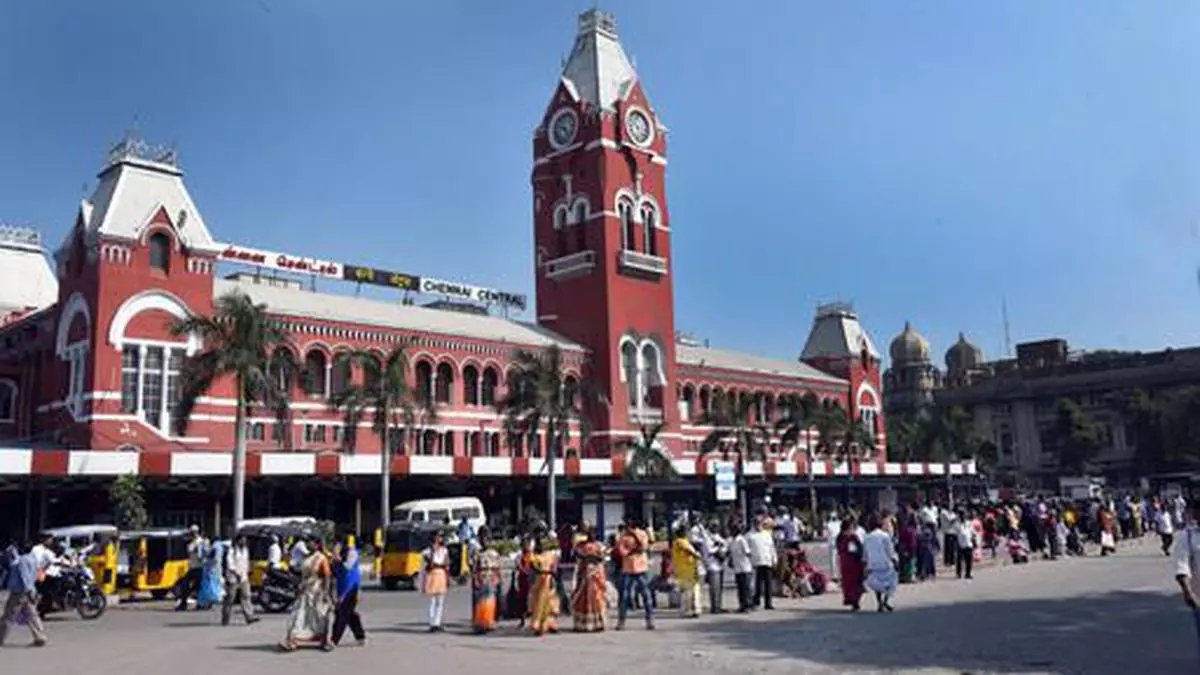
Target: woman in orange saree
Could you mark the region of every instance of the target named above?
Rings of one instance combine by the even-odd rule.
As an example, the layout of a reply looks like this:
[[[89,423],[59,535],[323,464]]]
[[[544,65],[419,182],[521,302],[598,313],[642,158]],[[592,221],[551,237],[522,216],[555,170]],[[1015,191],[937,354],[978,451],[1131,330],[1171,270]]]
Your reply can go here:
[[[474,543],[471,563],[472,581],[472,625],[477,634],[487,633],[495,629],[497,624],[498,604],[501,593],[500,555],[492,546],[486,528],[481,528]]]
[[[607,580],[604,566],[605,558],[605,547],[596,539],[594,528],[587,526],[584,540],[575,548],[576,566],[576,575],[571,604],[574,631],[579,632],[598,632],[606,629],[606,604]]]
[[[557,633],[557,616],[560,610],[560,605],[557,590],[558,547],[556,542],[548,540],[542,543],[540,552],[532,557],[531,561],[534,577],[529,599],[530,627],[535,634],[540,636],[546,633]]]

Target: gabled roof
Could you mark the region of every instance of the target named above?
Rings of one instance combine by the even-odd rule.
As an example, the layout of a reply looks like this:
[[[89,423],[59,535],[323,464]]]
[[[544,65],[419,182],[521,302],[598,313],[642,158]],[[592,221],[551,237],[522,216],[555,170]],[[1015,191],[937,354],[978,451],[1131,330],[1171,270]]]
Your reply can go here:
[[[99,183],[90,198],[80,202],[79,217],[86,234],[133,240],[138,239],[160,209],[164,211],[183,244],[192,250],[215,251],[219,249],[181,179],[183,174],[175,164],[173,152],[151,149],[139,141],[127,138],[112,149],[107,166],[98,174]]]
[[[760,356],[738,352],[676,343],[676,361],[681,364],[788,377],[832,383],[845,384],[846,380],[830,375],[802,362]]]
[[[584,351],[582,346],[536,325],[493,316],[469,314],[339,295],[319,293],[292,288],[276,287],[245,281],[214,279],[214,298],[233,291],[245,292],[255,303],[265,304],[271,313],[288,316],[337,321],[395,329],[458,336],[511,344],[516,347],[543,347],[555,345],[567,350]]]
[[[801,358],[805,360],[816,358],[843,358],[860,356],[865,347],[872,358],[879,359],[879,354],[868,335],[859,322],[858,317],[848,303],[832,303],[818,307],[813,327],[806,342]]]
[[[617,36],[615,20],[611,14],[594,9],[582,13],[579,18],[579,29],[572,52],[564,67],[562,78],[568,89],[576,98],[594,106],[606,109],[614,109],[616,103],[628,93],[637,76],[632,64],[625,54]]]

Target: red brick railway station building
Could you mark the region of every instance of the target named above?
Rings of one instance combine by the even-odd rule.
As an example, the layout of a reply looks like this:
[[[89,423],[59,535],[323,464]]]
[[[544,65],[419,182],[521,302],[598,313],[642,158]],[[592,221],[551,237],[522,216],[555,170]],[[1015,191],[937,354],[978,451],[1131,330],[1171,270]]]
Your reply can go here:
[[[168,328],[177,318],[209,312],[222,293],[245,292],[286,327],[306,385],[293,392],[293,426],[278,431],[266,412],[249,419],[248,516],[302,512],[370,525],[378,505],[379,441],[364,421],[351,452],[345,450],[341,415],[328,407],[328,396],[362,375],[339,366],[335,356],[344,349],[408,347],[412,385],[437,402],[438,418],[403,441],[393,462],[395,501],[435,492],[468,491],[498,502],[523,493],[540,502],[547,445],[543,437],[507,437],[492,404],[502,395],[513,351],[559,345],[572,376],[591,380],[611,404],[593,413],[586,445],[574,441],[559,469],[569,481],[621,476],[626,456],[613,443],[637,435],[641,426],[663,422],[662,444],[684,476],[705,476],[712,468],[695,453],[709,429],[696,424],[703,410],[722,395],[755,397],[754,422],[773,422],[781,395],[809,392],[872,428],[884,448],[880,356],[848,304],[822,306],[798,360],[774,359],[722,350],[675,337],[670,213],[666,193],[666,131],[618,40],[611,16],[592,10],[581,15],[575,44],[533,140],[532,201],[536,287],[535,321],[523,322],[489,314],[486,308],[442,301],[422,305],[318,292],[289,274],[220,276],[231,260],[319,278],[362,279],[362,268],[218,243],[188,191],[174,156],[129,139],[115,146],[91,196],[79,204],[72,227],[49,262],[36,232],[0,227],[0,468],[0,526],[43,526],[90,519],[108,508],[103,486],[117,474],[145,475],[156,520],[165,525],[219,517],[232,465],[234,393],[225,381],[197,405],[185,438],[173,434],[170,421],[183,361],[203,347],[196,338],[172,336]],[[818,480],[972,473],[974,467],[886,463],[881,452],[838,466],[818,457],[811,468]],[[747,474],[770,480],[807,476],[806,450],[773,445],[769,461],[747,465]],[[404,275],[390,275],[392,283],[422,291],[523,305],[521,296]]]

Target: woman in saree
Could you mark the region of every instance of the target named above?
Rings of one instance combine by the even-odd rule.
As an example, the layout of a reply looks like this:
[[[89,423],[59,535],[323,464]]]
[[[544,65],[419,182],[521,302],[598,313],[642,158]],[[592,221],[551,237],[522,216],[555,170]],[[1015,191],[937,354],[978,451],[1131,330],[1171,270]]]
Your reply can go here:
[[[546,539],[541,542],[540,552],[532,556],[530,564],[533,572],[533,582],[529,597],[530,628],[538,637],[547,633],[557,633],[557,617],[560,611],[560,605],[556,578],[558,563],[558,541]]]
[[[221,541],[216,541],[209,549],[205,559],[200,586],[197,597],[197,609],[204,610],[209,609],[215,605],[220,605],[224,597],[223,566],[225,546]]]
[[[836,545],[844,605],[851,607],[852,611],[859,611],[861,597],[864,592],[864,572],[863,549],[862,543],[857,532],[857,523],[854,516],[850,515],[843,520]]]
[[[291,651],[302,645],[317,645],[326,651],[333,650],[333,645],[329,637],[334,615],[335,604],[333,600],[332,571],[329,559],[320,540],[315,540],[300,567],[300,586],[288,625],[287,632],[279,647],[285,651]]]
[[[495,629],[497,625],[499,600],[501,593],[500,555],[492,545],[487,527],[481,527],[477,535],[471,562],[472,584],[472,623],[476,634],[485,634]]]
[[[520,619],[518,628],[523,628],[530,614],[530,597],[536,576],[533,563],[536,556],[535,541],[532,537],[527,537],[521,541],[521,552],[517,560],[515,569],[516,577],[515,600],[510,608],[512,615]]]
[[[594,527],[584,526],[584,540],[575,547],[576,571],[573,596],[571,602],[574,631],[579,632],[596,632],[606,630],[606,610],[607,576],[605,570],[605,547],[596,539]]]

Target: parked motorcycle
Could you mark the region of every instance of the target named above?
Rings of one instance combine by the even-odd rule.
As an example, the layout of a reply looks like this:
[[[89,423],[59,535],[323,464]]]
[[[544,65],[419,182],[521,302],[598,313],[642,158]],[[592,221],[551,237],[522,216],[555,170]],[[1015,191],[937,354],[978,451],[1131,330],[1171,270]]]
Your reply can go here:
[[[289,611],[299,595],[300,579],[298,575],[287,570],[270,568],[265,571],[262,585],[258,595],[258,602],[267,613],[281,613]]]
[[[94,581],[90,571],[85,566],[63,566],[57,575],[48,577],[41,583],[38,612],[43,618],[48,614],[60,611],[75,610],[83,620],[91,620],[99,618],[107,609],[107,598]]]

